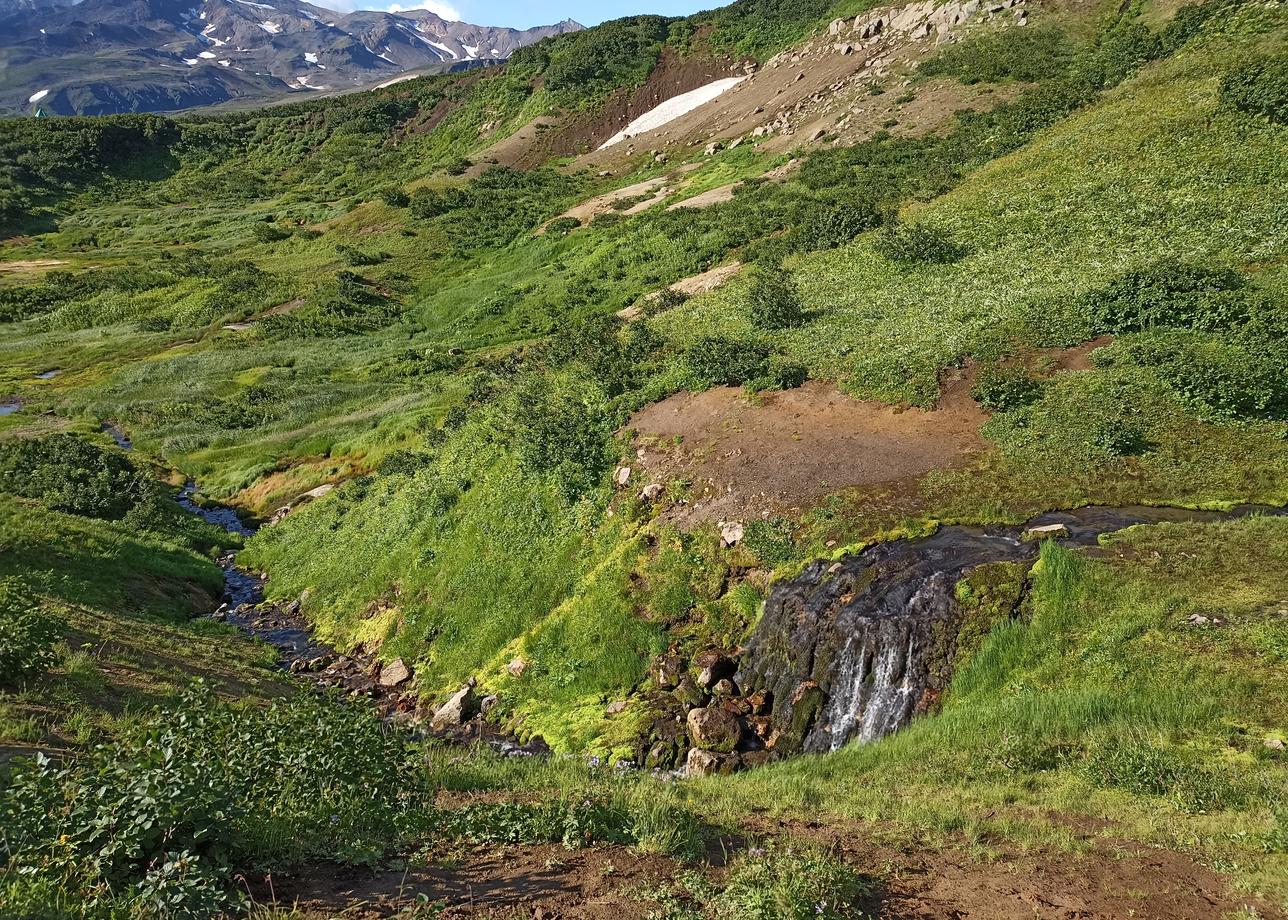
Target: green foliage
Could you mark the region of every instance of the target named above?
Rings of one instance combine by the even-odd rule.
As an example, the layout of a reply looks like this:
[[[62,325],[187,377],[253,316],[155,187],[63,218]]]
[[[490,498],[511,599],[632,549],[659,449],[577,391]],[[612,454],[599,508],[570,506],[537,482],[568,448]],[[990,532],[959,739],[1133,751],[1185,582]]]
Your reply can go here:
[[[1246,800],[1246,794],[1228,770],[1216,771],[1205,767],[1196,757],[1174,747],[1160,746],[1145,739],[1124,739],[1106,747],[1094,748],[1087,755],[1084,768],[1093,781],[1105,786],[1123,789],[1137,795],[1167,798],[1178,808],[1191,812],[1200,813],[1240,807]]]
[[[534,471],[554,474],[563,484],[568,494],[574,496],[593,488],[613,460],[608,445],[616,422],[603,395],[582,380],[552,381],[542,377],[532,377],[516,389],[511,401],[510,430],[513,444],[524,465]]]
[[[763,565],[774,566],[797,558],[798,550],[794,540],[795,526],[791,520],[783,517],[771,517],[773,518],[752,520],[745,525],[743,540],[743,545],[754,554]]]
[[[769,353],[767,348],[754,342],[741,341],[718,336],[708,336],[696,341],[685,353],[685,362],[690,374],[701,388],[719,385],[738,385],[757,378],[761,372]]]
[[[0,491],[39,500],[50,508],[93,517],[114,519],[122,517],[148,494],[148,481],[122,452],[99,447],[71,434],[58,434],[40,439],[13,439],[0,443]]]
[[[1082,301],[1100,331],[1116,333],[1128,332],[1162,326],[1219,330],[1239,324],[1248,318],[1247,298],[1241,294],[1247,282],[1242,275],[1230,269],[1175,262],[1165,262],[1128,272],[1097,291],[1084,295]]]
[[[32,599],[29,587],[13,577],[0,580],[0,685],[10,685],[18,683],[33,675],[38,675],[49,668],[58,658],[54,645],[61,637],[62,630],[59,621]]]
[[[804,311],[799,294],[791,278],[780,268],[776,270],[762,266],[753,266],[750,272],[750,279],[746,297],[748,315],[753,325],[761,329],[771,330],[793,328],[804,323]]]
[[[1222,78],[1220,92],[1222,101],[1240,111],[1248,114],[1265,118],[1276,124],[1288,124],[1288,55],[1281,55],[1251,61],[1229,72]]]
[[[971,395],[982,407],[991,412],[1004,412],[1030,404],[1040,397],[1042,387],[1041,382],[1031,377],[1021,368],[990,364],[981,368],[971,391]]]
[[[1038,82],[1062,75],[1068,70],[1074,58],[1074,47],[1063,30],[1051,27],[1021,29],[1007,28],[975,34],[963,42],[949,46],[921,64],[918,72],[925,76],[951,76],[966,84],[984,83],[999,83],[1007,80]]]
[[[560,35],[526,48],[518,49],[511,57],[509,66],[521,71],[540,70],[544,72],[544,85],[561,103],[575,107],[595,99],[620,86],[642,83],[657,59],[667,35],[668,20],[659,16],[637,16],[609,21],[594,29]]]
[[[963,258],[967,252],[965,247],[955,242],[945,229],[925,224],[892,223],[883,231],[876,245],[877,251],[889,260],[909,264],[951,264]]]
[[[368,862],[396,841],[421,802],[418,788],[408,784],[408,751],[369,712],[307,694],[263,709],[229,706],[201,687],[193,689],[170,712],[160,712],[132,727],[117,743],[96,750],[87,761],[60,766],[42,758],[13,767],[0,790],[0,822],[5,830],[0,846],[11,871],[57,880],[90,907],[126,902],[148,911],[178,917],[202,917],[233,900],[228,874],[233,867],[291,865],[315,855],[351,862]]]
[[[708,909],[712,916],[724,920],[810,920],[815,917],[830,920],[845,920],[861,916],[856,901],[870,889],[868,882],[843,862],[829,855],[810,850],[771,847],[768,851],[754,849],[738,856],[731,867],[725,887],[709,900]]]

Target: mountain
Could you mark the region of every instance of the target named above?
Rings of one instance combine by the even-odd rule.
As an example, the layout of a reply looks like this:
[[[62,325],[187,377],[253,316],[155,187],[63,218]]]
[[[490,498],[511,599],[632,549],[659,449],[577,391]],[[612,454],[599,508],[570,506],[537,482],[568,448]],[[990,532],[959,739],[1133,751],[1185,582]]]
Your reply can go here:
[[[29,112],[36,106],[57,114],[100,114],[171,111],[236,101],[265,102],[286,96],[342,90],[398,78],[410,72],[443,72],[506,59],[517,49],[549,36],[582,29],[572,21],[524,30],[448,21],[425,9],[396,13],[365,11],[343,14],[297,0],[207,0],[196,5],[187,0],[88,0],[74,5],[53,0],[0,0],[0,111]]]

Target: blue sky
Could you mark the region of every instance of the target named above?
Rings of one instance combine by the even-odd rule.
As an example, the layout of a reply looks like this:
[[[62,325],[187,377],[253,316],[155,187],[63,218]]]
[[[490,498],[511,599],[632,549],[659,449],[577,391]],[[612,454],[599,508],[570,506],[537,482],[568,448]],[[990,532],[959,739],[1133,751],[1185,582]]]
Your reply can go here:
[[[593,25],[608,19],[642,13],[669,15],[682,15],[721,5],[728,0],[596,0],[474,0],[351,0],[331,2],[319,0],[320,5],[332,8],[399,10],[417,8],[427,8],[446,18],[484,25],[496,25],[523,28],[548,24],[571,18],[586,25]]]

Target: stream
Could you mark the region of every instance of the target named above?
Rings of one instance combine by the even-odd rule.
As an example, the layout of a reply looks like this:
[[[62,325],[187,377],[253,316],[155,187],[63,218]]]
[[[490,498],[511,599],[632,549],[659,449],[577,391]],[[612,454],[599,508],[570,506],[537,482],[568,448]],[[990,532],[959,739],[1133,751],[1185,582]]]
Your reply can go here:
[[[929,537],[881,543],[839,561],[821,560],[807,564],[800,575],[773,586],[738,672],[739,686],[772,694],[772,719],[784,742],[783,752],[827,752],[852,741],[871,742],[904,727],[915,714],[931,709],[939,693],[947,687],[961,613],[956,598],[956,582],[981,564],[1035,560],[1043,538],[1053,538],[1063,545],[1093,546],[1100,535],[1135,525],[1171,522],[1216,522],[1254,514],[1284,515],[1286,509],[1241,505],[1228,513],[1142,506],[1093,507],[1041,514],[1022,526],[945,526]]]

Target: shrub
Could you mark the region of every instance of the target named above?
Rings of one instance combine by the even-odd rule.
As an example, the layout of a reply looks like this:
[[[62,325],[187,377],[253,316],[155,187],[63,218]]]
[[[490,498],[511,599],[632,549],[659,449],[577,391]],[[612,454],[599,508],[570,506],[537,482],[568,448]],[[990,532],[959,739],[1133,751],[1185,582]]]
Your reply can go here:
[[[876,226],[879,222],[878,212],[872,206],[843,202],[822,202],[810,207],[795,234],[799,239],[798,249],[802,251],[831,249],[847,244],[860,234]]]
[[[1207,769],[1194,754],[1136,739],[1121,739],[1102,744],[1088,752],[1083,769],[1094,782],[1142,795],[1168,798],[1176,808],[1193,813],[1201,813],[1241,806],[1246,799],[1245,792],[1227,770],[1216,771]]]
[[[774,270],[761,266],[754,266],[750,272],[750,282],[746,297],[747,311],[752,324],[761,329],[784,329],[801,325],[804,320],[804,311],[798,291],[789,274],[781,269]]]
[[[0,443],[0,490],[26,498],[37,499],[50,508],[91,517],[117,519],[146,497],[149,491],[149,482],[122,452],[99,447],[70,434],[57,434],[41,439],[17,439]]]
[[[1003,412],[1030,404],[1040,397],[1042,386],[1041,382],[1028,376],[1022,368],[1009,368],[996,365],[987,365],[981,369],[971,391],[972,397],[986,410],[992,412]]]
[[[876,243],[877,252],[892,261],[907,263],[948,264],[958,261],[966,255],[965,248],[954,242],[945,229],[922,224],[908,224],[892,223],[882,232]]]
[[[254,225],[252,232],[255,239],[260,242],[268,243],[283,240],[291,236],[291,232],[287,229],[272,223],[261,222]]]
[[[739,385],[758,376],[762,370],[769,350],[756,343],[729,339],[716,336],[708,336],[700,339],[686,350],[684,361],[698,386]]]
[[[393,207],[407,207],[410,202],[410,196],[398,186],[383,188],[379,193],[382,201],[387,205]]]
[[[1241,293],[1246,283],[1244,277],[1234,270],[1169,261],[1128,272],[1097,291],[1084,295],[1081,301],[1099,331],[1114,333],[1133,332],[1157,326],[1170,326],[1211,330],[1230,328],[1248,319],[1248,298]]]
[[[61,636],[60,624],[54,617],[31,601],[29,591],[23,583],[12,577],[0,582],[0,685],[18,683],[32,675],[41,673],[53,665],[57,659],[55,644]]]
[[[417,819],[427,801],[405,747],[367,710],[308,694],[261,709],[222,703],[200,685],[187,692],[170,711],[159,711],[84,760],[61,766],[44,759],[18,763],[0,789],[0,853],[18,875],[56,880],[65,892],[75,892],[88,906],[104,908],[122,902],[146,909],[145,914],[201,918],[232,899],[226,882],[231,868],[269,868],[323,855],[348,863],[368,863],[398,841],[403,830],[423,830]]]
[[[1051,78],[1066,71],[1073,61],[1074,51],[1073,45],[1061,30],[1053,28],[1006,29],[978,34],[957,45],[950,46],[920,65],[919,72],[927,76],[951,76],[966,84],[1002,82],[1008,80],[1035,82]]]
[[[467,157],[459,157],[446,164],[445,171],[452,176],[458,176],[462,175],[472,167],[473,163]]]
[[[566,235],[581,226],[581,221],[574,217],[560,217],[552,221],[547,225],[546,232],[553,235],[562,236]]]
[[[1220,97],[1222,102],[1244,113],[1265,118],[1276,124],[1288,124],[1288,55],[1280,55],[1250,62],[1227,73],[1220,83]]]
[[[808,369],[803,365],[781,355],[771,355],[756,378],[746,381],[746,388],[753,392],[794,389],[803,385],[808,377]]]
[[[843,920],[857,915],[855,901],[869,889],[865,880],[841,861],[817,852],[788,849],[773,849],[768,851],[752,850],[734,860],[725,888],[713,898],[708,906],[710,915],[721,920]]]

